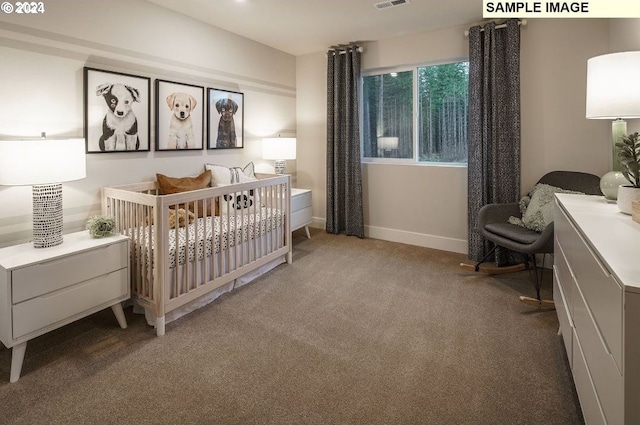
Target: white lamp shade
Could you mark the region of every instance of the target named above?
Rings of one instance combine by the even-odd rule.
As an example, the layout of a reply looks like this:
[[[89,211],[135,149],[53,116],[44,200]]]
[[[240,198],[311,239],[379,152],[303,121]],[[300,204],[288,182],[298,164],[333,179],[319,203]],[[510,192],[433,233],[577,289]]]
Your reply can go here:
[[[262,143],[263,151],[263,159],[268,160],[292,160],[296,158],[296,138],[264,138]]]
[[[0,185],[39,185],[64,182],[86,178],[86,165],[85,144],[83,139],[60,140],[40,139],[34,140],[0,141]]]
[[[398,141],[399,141],[398,137],[379,137],[377,140],[377,145],[379,149],[388,150],[393,149],[397,149],[398,147]]]
[[[595,119],[640,118],[640,51],[632,51],[602,55],[589,59],[587,63],[587,84],[586,107],[586,118]]]

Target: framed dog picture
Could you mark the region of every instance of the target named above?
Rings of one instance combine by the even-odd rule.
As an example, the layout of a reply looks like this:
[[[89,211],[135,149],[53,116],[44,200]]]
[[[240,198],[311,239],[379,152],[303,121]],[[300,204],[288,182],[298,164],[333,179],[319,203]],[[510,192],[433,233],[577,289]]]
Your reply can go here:
[[[204,87],[161,80],[156,80],[156,138],[155,147],[156,151],[177,150],[202,150],[204,145]]]
[[[146,151],[150,151],[150,79],[145,77],[84,67],[84,133],[87,153],[104,153]]]
[[[244,114],[243,93],[236,92],[218,89],[208,88],[208,115],[207,119],[208,137],[208,149],[224,149],[243,148],[243,120]]]

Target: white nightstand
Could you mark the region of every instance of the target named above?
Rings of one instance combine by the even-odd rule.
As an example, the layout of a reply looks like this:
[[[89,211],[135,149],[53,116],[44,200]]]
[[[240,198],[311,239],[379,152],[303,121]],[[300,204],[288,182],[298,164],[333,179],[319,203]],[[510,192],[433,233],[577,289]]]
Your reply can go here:
[[[87,231],[64,235],[62,245],[48,248],[34,248],[32,242],[0,249],[0,340],[8,348],[12,348],[12,358],[10,382],[14,383],[19,379],[27,343],[31,339],[111,306],[120,327],[126,328],[127,324],[120,302],[130,298],[129,275],[129,239],[121,235],[97,239],[91,238]]]
[[[304,227],[306,232],[307,238],[310,238],[310,234],[308,226],[312,221],[312,194],[311,190],[305,189],[291,188],[291,231]]]

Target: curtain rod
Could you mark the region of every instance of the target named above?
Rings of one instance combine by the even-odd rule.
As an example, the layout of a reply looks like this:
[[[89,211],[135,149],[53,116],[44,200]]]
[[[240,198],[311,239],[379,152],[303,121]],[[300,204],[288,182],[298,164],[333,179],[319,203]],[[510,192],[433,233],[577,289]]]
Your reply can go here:
[[[518,25],[522,26],[526,26],[527,24],[527,20],[525,19],[521,19],[523,20],[518,21]],[[495,26],[495,29],[499,29],[506,28],[506,24],[503,23]],[[468,37],[469,35],[469,30],[465,30],[464,33],[465,37]],[[481,28],[480,31],[483,32],[484,30],[485,29]]]
[[[340,50],[337,52],[340,54],[346,54],[346,50],[345,49],[350,46],[331,46],[330,49],[336,50]],[[362,53],[364,52],[364,48],[361,46],[356,46],[358,52]]]

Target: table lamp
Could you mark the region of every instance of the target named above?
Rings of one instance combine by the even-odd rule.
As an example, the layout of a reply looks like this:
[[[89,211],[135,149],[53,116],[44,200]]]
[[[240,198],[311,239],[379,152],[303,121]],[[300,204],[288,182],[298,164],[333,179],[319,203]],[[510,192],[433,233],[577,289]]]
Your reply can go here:
[[[622,174],[615,144],[622,141],[622,137],[627,134],[627,127],[625,119],[640,118],[640,51],[626,52],[607,54],[591,58],[587,63],[586,119],[607,119],[614,120],[612,124],[612,143],[613,161],[612,170],[603,176],[600,183],[601,189],[606,198],[612,200],[617,199],[618,185],[629,184]]]
[[[62,187],[61,183],[86,178],[85,144],[83,139],[63,140],[40,139],[38,140],[10,140],[0,141],[0,185],[21,186],[28,185],[32,186],[33,206],[33,243],[35,248],[44,248],[56,246],[62,243],[63,220],[62,197]]]
[[[263,159],[268,160],[275,160],[275,174],[286,174],[286,160],[292,160],[296,158],[296,138],[282,138],[278,137],[276,138],[263,138]]]

